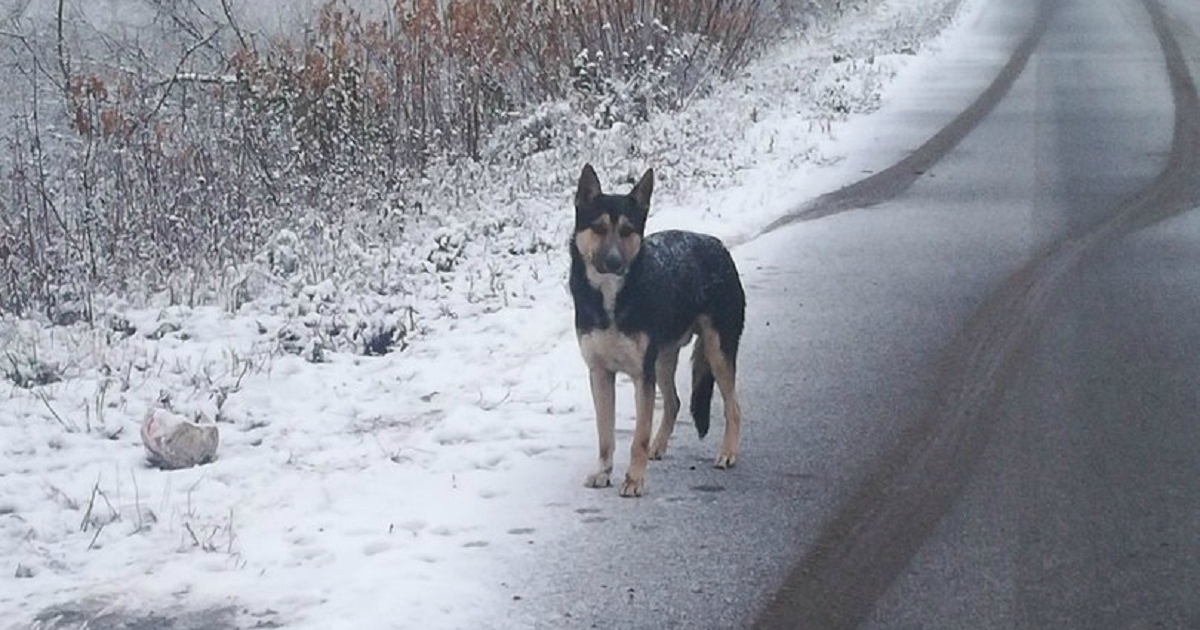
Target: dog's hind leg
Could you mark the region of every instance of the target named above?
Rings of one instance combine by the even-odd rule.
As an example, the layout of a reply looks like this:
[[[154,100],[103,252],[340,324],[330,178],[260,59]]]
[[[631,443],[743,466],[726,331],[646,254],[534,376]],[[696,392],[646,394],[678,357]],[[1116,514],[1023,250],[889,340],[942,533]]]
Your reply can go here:
[[[631,450],[630,464],[620,491],[621,497],[640,497],[644,490],[646,468],[648,463],[648,457],[655,392],[654,379],[645,377],[640,378],[634,377],[635,393],[636,421]]]
[[[615,373],[601,368],[591,368],[590,373],[590,382],[595,410],[599,445],[599,459],[597,469],[586,478],[585,485],[594,488],[603,488],[611,485],[610,477],[613,467],[613,454],[615,446]]]
[[[678,361],[679,349],[661,352],[656,362],[656,382],[663,399],[663,417],[657,432],[650,446],[649,458],[653,460],[661,459],[665,453],[681,406],[676,389],[675,375]]]
[[[725,424],[724,435],[719,455],[715,463],[715,468],[726,469],[735,465],[739,450],[740,428],[742,417],[735,387],[736,375],[736,361],[734,356],[728,356],[722,347],[720,333],[709,323],[702,326],[701,334],[703,334],[705,355],[721,393],[724,407]]]

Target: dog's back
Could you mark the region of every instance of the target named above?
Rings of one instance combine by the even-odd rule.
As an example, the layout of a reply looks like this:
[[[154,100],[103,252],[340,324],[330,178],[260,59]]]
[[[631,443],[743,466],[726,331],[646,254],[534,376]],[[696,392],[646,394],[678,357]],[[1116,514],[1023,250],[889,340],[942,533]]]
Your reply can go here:
[[[646,236],[638,257],[627,275],[623,289],[617,296],[616,311],[618,327],[630,331],[644,331],[650,334],[651,342],[657,345],[672,343],[684,336],[701,316],[707,316],[722,335],[722,351],[730,357],[735,356],[744,324],[745,294],[737,271],[731,256],[720,240],[712,236],[687,231],[669,230]]]

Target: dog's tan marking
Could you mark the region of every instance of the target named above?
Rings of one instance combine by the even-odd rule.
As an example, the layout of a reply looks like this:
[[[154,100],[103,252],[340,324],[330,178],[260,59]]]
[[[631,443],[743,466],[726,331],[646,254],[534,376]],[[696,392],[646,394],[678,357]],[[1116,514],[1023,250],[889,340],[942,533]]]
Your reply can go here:
[[[648,461],[648,456],[654,401],[654,388],[643,378],[634,379],[635,393],[636,421],[632,443],[630,464],[619,494],[624,497],[637,497],[643,495],[645,484],[645,474]]]
[[[654,410],[655,388],[648,385],[644,377],[643,361],[649,345],[649,337],[645,334],[627,335],[612,327],[590,332],[579,337],[581,352],[590,369],[592,390],[597,416],[597,426],[600,437],[600,462],[598,470],[588,477],[587,486],[603,487],[611,475],[615,419],[613,378],[617,372],[628,374],[634,380],[636,417],[630,464],[620,491],[622,496],[631,497],[641,496],[644,491],[645,475],[648,459],[661,457],[672,432],[680,406],[674,381],[679,349],[690,341],[691,331],[678,341],[660,349],[659,359],[656,363],[656,379],[664,397],[664,416],[653,449],[650,444]]]
[[[615,327],[594,331],[580,336],[579,343],[584,359],[591,371],[592,387],[597,416],[597,426],[600,437],[601,460],[599,469],[588,478],[588,486],[600,487],[599,481],[607,482],[612,468],[611,454],[614,442],[615,409],[613,380],[617,371],[632,376],[635,387],[636,420],[630,463],[620,494],[629,498],[643,494],[654,402],[654,388],[648,385],[644,377],[643,360],[649,344],[649,336],[643,333],[630,336],[619,332]]]
[[[641,237],[633,232],[632,224],[624,217],[618,218],[618,224],[614,230],[611,218],[606,214],[597,218],[590,227],[575,234],[576,247],[584,261],[585,273],[590,285],[602,293],[604,308],[611,318],[614,312],[616,297],[624,283],[624,275],[615,273],[602,273],[599,269],[601,260],[611,251],[615,249],[621,257],[624,267],[640,249]]]
[[[663,414],[662,419],[651,445],[649,457],[654,460],[661,459],[666,452],[680,408],[680,404],[675,380],[680,350],[690,342],[694,333],[690,329],[683,337],[671,345],[660,348],[656,364],[656,383],[663,400]]]
[[[620,332],[613,325],[608,328],[591,331],[579,336],[579,343],[585,363],[592,369],[600,368],[613,372],[625,373],[637,380],[643,376],[643,359],[649,345],[649,336],[641,332],[631,336]]]
[[[699,387],[701,382],[712,372],[708,362],[705,350],[705,346],[704,335],[698,335],[696,343],[692,355],[692,388],[694,392]]]
[[[575,243],[589,270],[594,268],[594,263],[603,247],[606,237],[600,234],[596,226],[601,226],[606,230],[611,227],[611,218],[606,214],[601,216],[593,223],[593,227],[576,232],[574,236]]]
[[[599,444],[599,456],[597,469],[586,478],[585,485],[594,488],[603,488],[611,485],[610,477],[613,466],[613,454],[615,446],[615,374],[611,371],[601,368],[591,368],[590,373],[590,382],[595,410]]]
[[[590,284],[604,293],[606,308],[611,311],[611,306],[623,280],[623,273],[641,249],[642,238],[628,218],[623,216],[618,218],[615,227],[610,216],[603,213],[589,227],[576,233],[574,237],[576,246],[585,264],[585,270]],[[621,261],[621,273],[602,273],[600,262],[612,252],[616,252]]]
[[[719,455],[714,466],[723,470],[735,466],[739,449],[740,427],[742,417],[735,387],[736,375],[736,365],[728,360],[721,350],[720,335],[708,317],[702,316],[698,321],[705,357],[713,373],[723,401],[725,421],[724,435]]]
[[[656,382],[663,401],[663,415],[658,429],[652,441],[648,458],[654,460],[660,459],[665,455],[680,407],[675,381],[675,375],[678,359],[678,351],[661,353],[656,363]]]
[[[627,264],[634,259],[640,250],[642,240],[642,236],[637,232],[636,228],[627,217],[621,216],[618,220],[615,232],[615,245],[619,250],[623,259]]]
[[[597,289],[601,293],[603,307],[611,320],[614,316],[616,297],[624,283],[624,275],[604,274],[597,271],[589,264],[586,268],[586,275],[590,285]]]
[[[592,331],[579,337],[579,343],[583,357],[590,370],[593,397],[595,403],[600,444],[600,468],[588,477],[587,484],[591,487],[607,486],[612,468],[612,452],[615,442],[615,373],[622,372],[631,375],[638,391],[644,390],[643,359],[650,340],[645,333],[631,336],[621,333],[614,327]],[[638,402],[638,417],[630,467],[621,490],[622,496],[639,496],[643,489],[647,446],[643,444],[639,452],[637,435],[643,421],[643,405]],[[650,414],[653,410],[653,389],[649,388]],[[639,456],[642,463],[638,466]]]

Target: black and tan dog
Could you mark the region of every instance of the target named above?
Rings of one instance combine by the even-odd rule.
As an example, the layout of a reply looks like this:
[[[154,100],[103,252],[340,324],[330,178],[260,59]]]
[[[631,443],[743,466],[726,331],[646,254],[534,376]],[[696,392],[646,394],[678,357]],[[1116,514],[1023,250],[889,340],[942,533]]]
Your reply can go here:
[[[709,235],[673,230],[644,236],[653,184],[653,170],[648,170],[628,195],[604,195],[594,169],[586,164],[579,179],[575,200],[576,220],[570,247],[571,263],[569,284],[575,306],[575,324],[582,355],[589,369],[599,437],[599,467],[585,482],[590,487],[609,487],[615,441],[615,375],[619,372],[630,375],[635,387],[636,419],[630,463],[620,492],[622,496],[640,496],[644,489],[647,461],[664,455],[680,406],[674,380],[679,350],[697,335],[693,356],[691,412],[701,438],[708,432],[714,381],[724,400],[725,432],[716,467],[733,467],[738,454],[741,414],[735,389],[736,357],[744,323],[745,294],[731,255],[719,240]],[[651,442],[651,428],[656,384],[663,396],[664,412],[658,432]]]

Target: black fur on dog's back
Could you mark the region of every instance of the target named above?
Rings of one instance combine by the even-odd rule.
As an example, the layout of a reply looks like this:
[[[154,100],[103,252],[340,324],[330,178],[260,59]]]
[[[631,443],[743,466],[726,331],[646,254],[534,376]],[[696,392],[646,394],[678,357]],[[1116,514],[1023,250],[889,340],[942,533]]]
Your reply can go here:
[[[669,230],[648,235],[644,240],[638,255],[626,275],[623,287],[617,295],[614,311],[618,330],[628,333],[647,332],[651,341],[651,349],[645,359],[645,374],[653,374],[658,348],[676,341],[685,335],[701,316],[707,316],[720,337],[721,351],[732,367],[735,362],[745,317],[745,294],[732,256],[719,239],[708,235],[676,230]],[[705,436],[709,427],[714,380],[703,353],[702,341],[698,341],[692,360],[696,363],[691,410],[699,436]]]

